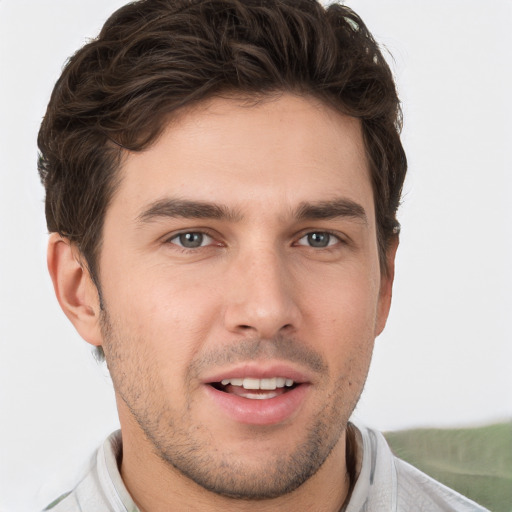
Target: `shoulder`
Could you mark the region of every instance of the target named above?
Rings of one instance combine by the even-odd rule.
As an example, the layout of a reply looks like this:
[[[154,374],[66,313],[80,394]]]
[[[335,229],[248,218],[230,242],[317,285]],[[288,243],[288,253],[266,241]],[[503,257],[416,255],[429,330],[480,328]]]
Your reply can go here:
[[[46,507],[43,512],[75,512],[82,511],[87,512],[91,511],[100,512],[110,512],[110,507],[108,507],[100,488],[98,486],[94,467],[78,484],[73,490],[62,495]]]
[[[121,441],[120,432],[118,431],[107,438],[91,459],[86,473],[73,490],[61,496],[46,507],[43,511],[58,512],[104,512],[137,511],[135,505],[127,498],[123,499],[119,494],[124,488],[121,483],[116,486],[116,482],[121,480],[117,467],[117,457],[121,448]]]
[[[76,498],[73,498],[71,491],[62,495],[47,506],[43,511],[44,512],[48,511],[59,512],[64,512],[74,510],[76,510],[78,505]]]
[[[486,512],[486,509],[432,478],[406,462],[395,457],[395,466],[397,470],[397,476],[398,490],[397,494],[398,500],[398,510],[410,510],[411,505],[414,504],[416,510],[427,511]]]
[[[486,509],[437,481],[394,455],[384,437],[379,431],[357,426],[362,438],[362,465],[361,472],[354,488],[354,499],[359,493],[358,505],[353,510],[377,511],[385,509],[395,512],[408,512],[412,510],[419,512],[486,512]],[[352,508],[346,509],[351,512]]]

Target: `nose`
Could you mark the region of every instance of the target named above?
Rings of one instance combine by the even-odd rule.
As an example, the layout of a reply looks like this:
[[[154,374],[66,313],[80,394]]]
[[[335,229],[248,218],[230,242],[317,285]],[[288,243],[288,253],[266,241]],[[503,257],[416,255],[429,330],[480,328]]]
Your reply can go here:
[[[239,334],[256,336],[262,339],[270,339],[278,334],[291,333],[298,328],[301,316],[296,294],[294,279],[284,256],[273,250],[268,250],[263,252],[240,254],[236,263],[232,263],[226,297],[227,303],[225,311],[225,326],[228,331]]]

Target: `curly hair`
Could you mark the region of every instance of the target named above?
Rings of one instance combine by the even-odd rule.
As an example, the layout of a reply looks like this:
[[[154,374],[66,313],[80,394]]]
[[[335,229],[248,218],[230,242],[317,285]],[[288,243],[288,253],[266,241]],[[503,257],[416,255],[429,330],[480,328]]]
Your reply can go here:
[[[392,74],[377,44],[360,18],[346,6],[334,4],[326,8],[315,0],[140,0],[122,7],[109,18],[96,39],[90,41],[69,59],[54,89],[38,136],[39,154],[38,169],[46,191],[46,215],[49,232],[57,232],[77,245],[97,285],[97,258],[101,243],[103,222],[106,210],[118,183],[122,155],[126,150],[140,151],[150,146],[163,130],[170,116],[181,108],[226,92],[234,92],[248,97],[286,92],[318,98],[333,108],[360,120],[372,178],[381,268],[386,272],[385,255],[387,245],[398,229],[396,216],[407,165],[400,138],[401,110]]]

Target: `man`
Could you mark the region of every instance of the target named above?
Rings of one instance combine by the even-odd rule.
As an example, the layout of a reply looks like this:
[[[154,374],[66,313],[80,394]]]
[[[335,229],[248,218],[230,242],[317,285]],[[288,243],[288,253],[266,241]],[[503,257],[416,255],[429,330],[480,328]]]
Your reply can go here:
[[[46,189],[46,209],[50,238],[47,260],[59,303],[82,337],[104,355],[114,383],[121,427],[99,450],[94,465],[75,489],[48,507],[55,511],[281,510],[285,511],[484,510],[394,457],[380,434],[348,423],[366,380],[375,337],[383,330],[389,310],[399,229],[396,215],[407,163],[400,141],[400,109],[391,73],[363,22],[349,9],[335,4],[327,9],[311,0],[141,0],[118,10],[107,22],[98,37],[72,56],[55,88],[39,136],[41,176]]]

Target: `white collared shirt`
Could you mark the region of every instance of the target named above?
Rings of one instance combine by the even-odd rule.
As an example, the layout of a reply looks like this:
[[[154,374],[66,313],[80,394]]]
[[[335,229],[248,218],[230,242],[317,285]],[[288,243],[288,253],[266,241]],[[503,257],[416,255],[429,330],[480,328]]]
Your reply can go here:
[[[403,461],[394,456],[382,434],[370,429],[356,426],[362,437],[362,457],[361,470],[354,488],[349,503],[343,508],[344,512],[486,512],[489,511],[440,483]],[[55,512],[140,512],[123,483],[117,464],[122,450],[120,431],[116,431],[108,437],[99,449],[87,473],[74,490],[60,498],[46,509]]]

